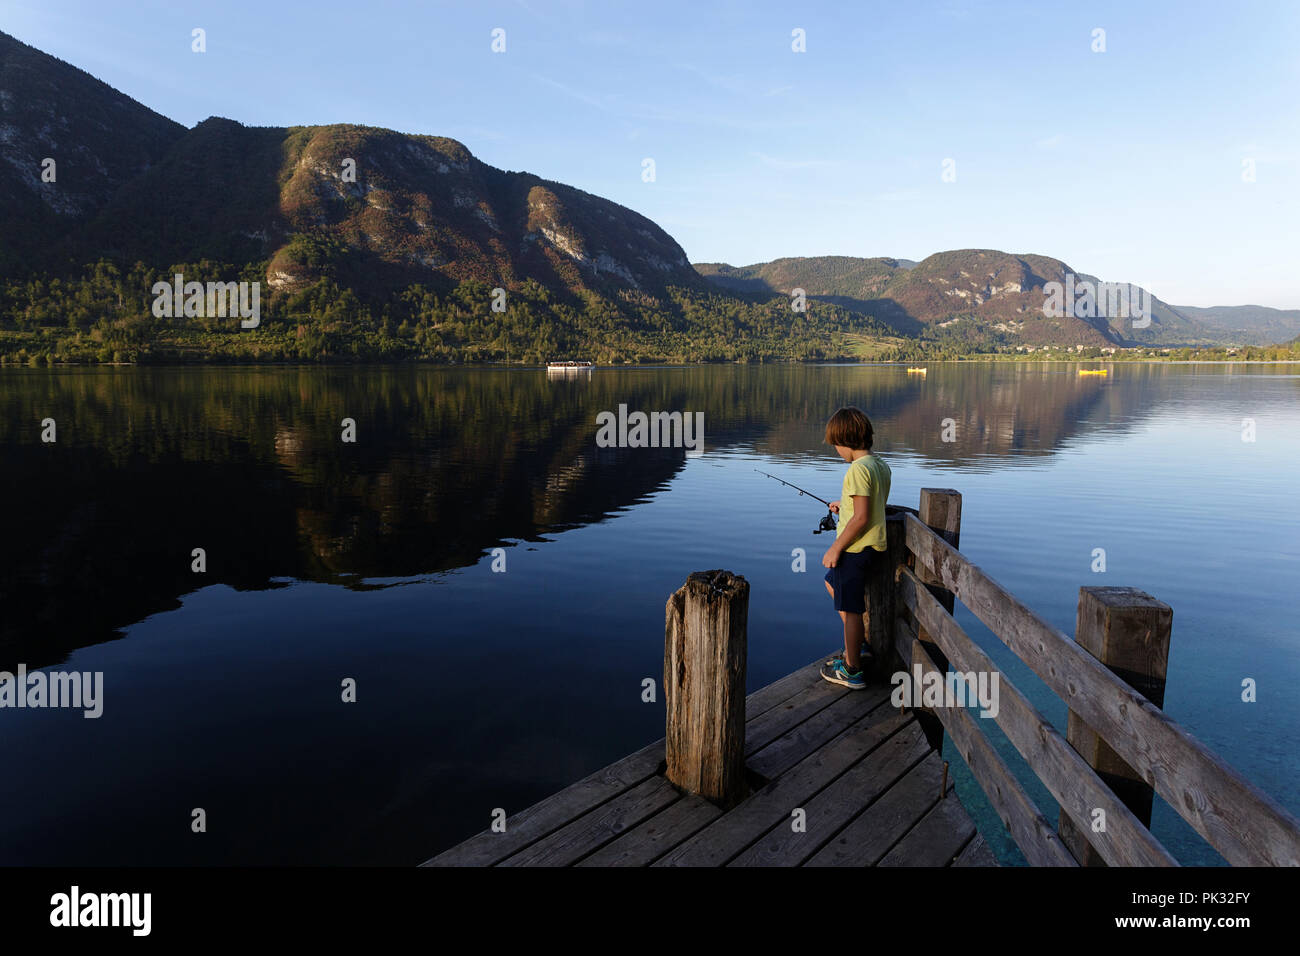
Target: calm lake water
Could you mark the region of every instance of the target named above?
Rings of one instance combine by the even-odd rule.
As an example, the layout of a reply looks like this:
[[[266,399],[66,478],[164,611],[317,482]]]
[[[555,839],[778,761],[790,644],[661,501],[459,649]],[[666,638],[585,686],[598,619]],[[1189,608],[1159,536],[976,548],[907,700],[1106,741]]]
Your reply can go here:
[[[0,709],[0,864],[416,863],[485,827],[497,806],[512,813],[663,734],[664,704],[641,702],[642,679],[661,677],[665,601],[692,570],[726,567],[751,581],[748,686],[757,689],[837,645],[841,628],[821,584],[819,505],[752,471],[768,470],[827,498],[837,497],[843,466],[820,440],[826,417],[844,402],[867,409],[893,474],[892,503],[916,506],[921,486],[953,487],[964,493],[962,551],[1056,626],[1072,634],[1080,585],[1136,585],[1171,605],[1175,615],[1165,710],[1291,811],[1300,813],[1300,667],[1296,622],[1300,576],[1300,366],[1116,365],[1108,378],[1078,376],[1075,365],[933,364],[924,378],[894,366],[730,367],[609,370],[552,381],[542,372],[393,367],[25,370],[0,372],[0,490],[6,503],[0,552],[0,666],[104,672],[103,717],[90,721],[73,711]],[[619,408],[705,412],[705,451],[597,448],[595,416]],[[1065,708],[966,611],[957,618],[1007,673],[1063,730]],[[1159,800],[1152,828],[1184,864],[1221,861]],[[959,792],[1005,863],[1019,857],[977,789],[959,774]],[[1030,790],[1053,821],[1057,807],[1038,785]],[[341,419],[355,419],[357,442],[340,442]],[[43,418],[56,419],[57,443],[41,443]],[[807,548],[808,572],[791,571],[794,548]],[[191,572],[192,549],[206,549],[207,573]],[[207,833],[191,833],[192,809],[206,810]],[[1258,702],[1240,700],[1245,677],[1258,681]],[[356,680],[356,703],[341,702],[343,679]],[[1106,572],[1093,572],[1095,548],[1105,548]],[[1004,739],[1000,748],[1015,768],[1025,766]],[[943,442],[941,421],[951,418],[956,441]],[[1255,441],[1243,441],[1243,419],[1254,420]]]

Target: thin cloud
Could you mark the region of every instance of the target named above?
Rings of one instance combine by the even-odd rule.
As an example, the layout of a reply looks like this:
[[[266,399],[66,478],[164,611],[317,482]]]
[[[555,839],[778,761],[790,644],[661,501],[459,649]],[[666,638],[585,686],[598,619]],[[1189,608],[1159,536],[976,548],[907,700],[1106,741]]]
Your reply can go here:
[[[716,74],[707,72],[691,64],[679,63],[673,65],[677,69],[697,75],[710,85],[734,93],[745,93],[748,88],[742,75],[736,74]]]
[[[767,132],[778,130],[788,133],[792,127],[807,126],[808,122],[798,122],[770,120],[750,121],[736,119],[735,111],[695,112],[653,105],[626,105],[617,103],[617,94],[600,95],[577,88],[542,74],[530,73],[533,79],[595,109],[618,116],[629,121],[667,123],[714,128],[724,128],[756,132]]]
[[[828,168],[841,165],[839,162],[819,159],[802,159],[794,160],[771,156],[755,151],[750,153],[766,165],[780,169]]]
[[[614,112],[609,101],[614,96],[610,94],[602,96],[580,90],[541,74],[533,73],[533,78],[559,91],[572,98],[595,108],[608,112]]]
[[[629,45],[631,39],[624,34],[611,31],[585,31],[577,38],[588,45],[606,47],[620,47]]]
[[[667,108],[657,107],[642,107],[627,111],[626,118],[716,128],[720,127],[755,132],[765,132],[776,131],[789,132],[793,125],[810,125],[807,123],[795,124],[773,120],[755,121],[736,120],[734,112],[692,112]]]

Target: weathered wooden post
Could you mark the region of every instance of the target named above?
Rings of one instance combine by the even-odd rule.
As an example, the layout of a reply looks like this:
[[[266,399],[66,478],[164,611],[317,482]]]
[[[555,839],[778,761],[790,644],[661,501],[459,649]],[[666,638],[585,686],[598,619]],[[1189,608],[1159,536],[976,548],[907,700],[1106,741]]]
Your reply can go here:
[[[666,704],[666,776],[673,784],[728,808],[739,802],[746,794],[744,755],[747,640],[748,581],[723,569],[692,573],[683,586],[667,601],[664,665],[664,689]]]
[[[871,568],[867,581],[865,598],[866,614],[866,639],[873,656],[868,677],[871,682],[887,682],[889,675],[900,669],[900,662],[895,648],[894,623],[897,607],[895,596],[895,575],[897,566],[904,561],[907,555],[904,522],[904,510],[890,507],[886,515],[887,549],[879,557]]]
[[[1163,705],[1172,622],[1172,608],[1138,589],[1119,587],[1081,587],[1079,596],[1075,641],[1118,676],[1158,707]],[[1154,792],[1124,760],[1072,710],[1068,713],[1067,740],[1144,825],[1150,826]],[[1106,866],[1088,841],[1082,829],[1092,827],[1093,820],[1075,821],[1062,810],[1057,828],[1063,842],[1082,866]]]
[[[955,548],[959,548],[962,502],[962,495],[954,489],[921,488],[918,515],[920,520]],[[915,568],[918,578],[930,587],[931,591],[951,615],[954,608],[954,597],[951,591],[943,588],[939,577],[921,564]],[[927,650],[938,665],[938,660],[933,656],[938,647],[929,640]]]
[[[954,489],[921,488],[918,515],[920,520],[955,548],[959,547],[962,501],[962,495]],[[914,570],[920,580],[950,614],[954,612],[955,598],[952,592],[942,586],[940,579],[920,562],[916,562]],[[941,750],[944,734],[942,723],[937,716],[928,710],[918,709],[918,720],[931,746],[936,750]],[[948,671],[948,660],[930,634],[917,622],[917,639],[942,675]]]

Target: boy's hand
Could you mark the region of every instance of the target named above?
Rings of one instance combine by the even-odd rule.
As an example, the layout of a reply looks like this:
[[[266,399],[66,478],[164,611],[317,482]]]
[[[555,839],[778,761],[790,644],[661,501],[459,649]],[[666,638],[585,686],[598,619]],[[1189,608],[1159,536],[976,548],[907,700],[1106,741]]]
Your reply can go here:
[[[832,568],[836,566],[840,552],[835,546],[831,546],[824,554],[822,560],[823,567]]]
[[[834,513],[838,514],[840,510],[840,504],[838,500],[830,502],[829,507],[830,511]]]

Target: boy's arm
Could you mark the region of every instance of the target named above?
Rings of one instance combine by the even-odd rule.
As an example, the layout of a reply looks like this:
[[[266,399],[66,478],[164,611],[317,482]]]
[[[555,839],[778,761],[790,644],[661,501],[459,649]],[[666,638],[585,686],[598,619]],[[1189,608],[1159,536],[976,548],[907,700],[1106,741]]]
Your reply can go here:
[[[843,531],[836,538],[830,549],[837,555],[842,554],[844,550],[866,531],[870,522],[870,496],[853,495],[853,516]]]

